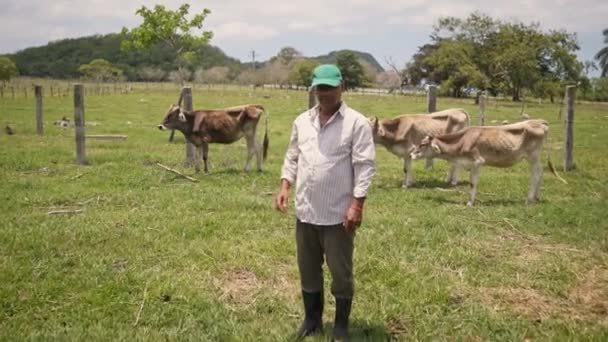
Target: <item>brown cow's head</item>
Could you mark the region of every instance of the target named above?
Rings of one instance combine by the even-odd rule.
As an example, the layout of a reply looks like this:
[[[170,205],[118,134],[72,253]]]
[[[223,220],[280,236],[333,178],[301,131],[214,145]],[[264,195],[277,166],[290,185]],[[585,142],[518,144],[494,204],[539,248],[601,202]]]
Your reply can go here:
[[[185,124],[187,120],[186,116],[180,107],[176,105],[171,105],[168,110],[162,122],[158,126],[159,130],[176,129],[180,129],[185,128]]]
[[[434,140],[433,136],[426,136],[419,145],[415,145],[413,149],[410,153],[410,158],[414,160],[421,159],[432,158],[441,153],[441,149]]]
[[[374,143],[378,143],[381,139],[381,138],[385,136],[386,132],[382,124],[378,118],[374,117],[369,119],[369,123],[372,128],[372,131]]]

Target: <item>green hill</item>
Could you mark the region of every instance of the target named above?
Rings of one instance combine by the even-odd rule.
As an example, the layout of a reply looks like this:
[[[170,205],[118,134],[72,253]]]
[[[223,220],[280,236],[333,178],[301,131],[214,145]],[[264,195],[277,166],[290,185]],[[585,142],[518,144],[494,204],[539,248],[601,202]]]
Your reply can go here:
[[[173,53],[169,48],[159,45],[154,47],[148,51],[124,52],[120,50],[121,34],[108,34],[106,35],[97,35],[72,39],[66,39],[50,42],[44,46],[28,48],[17,52],[10,56],[14,60],[21,75],[35,77],[47,77],[60,79],[79,78],[78,69],[80,65],[89,63],[94,59],[103,58],[121,69],[128,80],[139,80],[137,72],[140,68],[148,66],[159,68],[166,72],[172,71],[177,69]],[[219,48],[212,45],[207,45],[200,48],[196,54],[197,58],[189,68],[193,70],[215,66],[228,66],[234,75],[249,65],[227,55]],[[368,63],[378,71],[384,70],[371,54],[363,52],[348,50],[355,53],[362,60]],[[311,57],[323,63],[332,63],[336,61],[336,54],[341,51],[334,51],[326,55]]]

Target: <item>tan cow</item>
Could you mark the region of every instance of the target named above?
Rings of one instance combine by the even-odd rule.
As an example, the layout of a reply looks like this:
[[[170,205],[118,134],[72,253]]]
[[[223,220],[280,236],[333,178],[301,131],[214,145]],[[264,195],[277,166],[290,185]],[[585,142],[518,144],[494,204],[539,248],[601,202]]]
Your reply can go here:
[[[257,167],[258,171],[262,171],[262,159],[266,159],[268,143],[267,113],[262,105],[244,105],[221,109],[199,110],[188,112],[176,105],[171,105],[162,122],[158,127],[160,130],[173,129],[181,131],[189,142],[193,144],[198,148],[204,162],[204,172],[208,173],[207,159],[208,155],[208,144],[213,143],[230,144],[244,136],[247,144],[247,158],[243,170],[248,171],[252,156],[256,154]],[[266,113],[263,149],[256,141],[256,135],[257,125],[262,113]],[[200,158],[196,156],[195,171],[200,172]]]
[[[527,120],[521,122],[499,126],[472,126],[454,133],[434,137],[428,136],[411,152],[411,159],[432,158],[440,158],[470,168],[471,191],[467,205],[472,206],[475,199],[481,166],[486,165],[498,167],[510,167],[525,158],[529,163],[531,174],[530,188],[528,194],[527,203],[537,201],[539,197],[539,193],[542,175],[541,150],[549,129],[548,123],[543,120]]]
[[[371,124],[373,128],[374,143],[384,146],[387,150],[396,155],[404,160],[404,173],[403,188],[411,187],[414,183],[413,169],[412,171],[410,154],[415,145],[419,144],[426,135],[437,135],[454,132],[467,126],[469,121],[469,116],[467,112],[462,109],[449,109],[429,114],[404,114],[392,119],[371,119]],[[448,174],[446,181],[452,185],[457,185],[458,179],[456,165],[451,165]],[[427,167],[431,166],[432,158],[427,159]]]

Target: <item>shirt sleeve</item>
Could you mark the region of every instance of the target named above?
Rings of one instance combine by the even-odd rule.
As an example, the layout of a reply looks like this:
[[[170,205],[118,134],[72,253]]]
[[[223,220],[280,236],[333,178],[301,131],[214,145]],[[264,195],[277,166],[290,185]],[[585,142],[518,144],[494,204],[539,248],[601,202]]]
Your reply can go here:
[[[354,170],[354,188],[353,195],[357,198],[366,197],[369,188],[371,184],[371,180],[375,173],[375,148],[373,139],[371,126],[366,121],[368,120],[357,120],[354,129],[352,151],[352,162]]]
[[[298,138],[297,124],[294,122],[290,139],[287,151],[284,160],[281,176],[282,179],[286,179],[290,184],[294,184],[296,178],[297,172],[297,168],[299,155]]]

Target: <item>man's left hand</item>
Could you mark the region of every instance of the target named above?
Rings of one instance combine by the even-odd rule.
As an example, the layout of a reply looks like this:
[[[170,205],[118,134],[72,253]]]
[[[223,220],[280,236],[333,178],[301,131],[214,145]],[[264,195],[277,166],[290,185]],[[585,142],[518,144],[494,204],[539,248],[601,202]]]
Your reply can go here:
[[[344,220],[343,224],[346,232],[352,233],[360,226],[362,219],[362,207],[352,206],[347,210]]]

